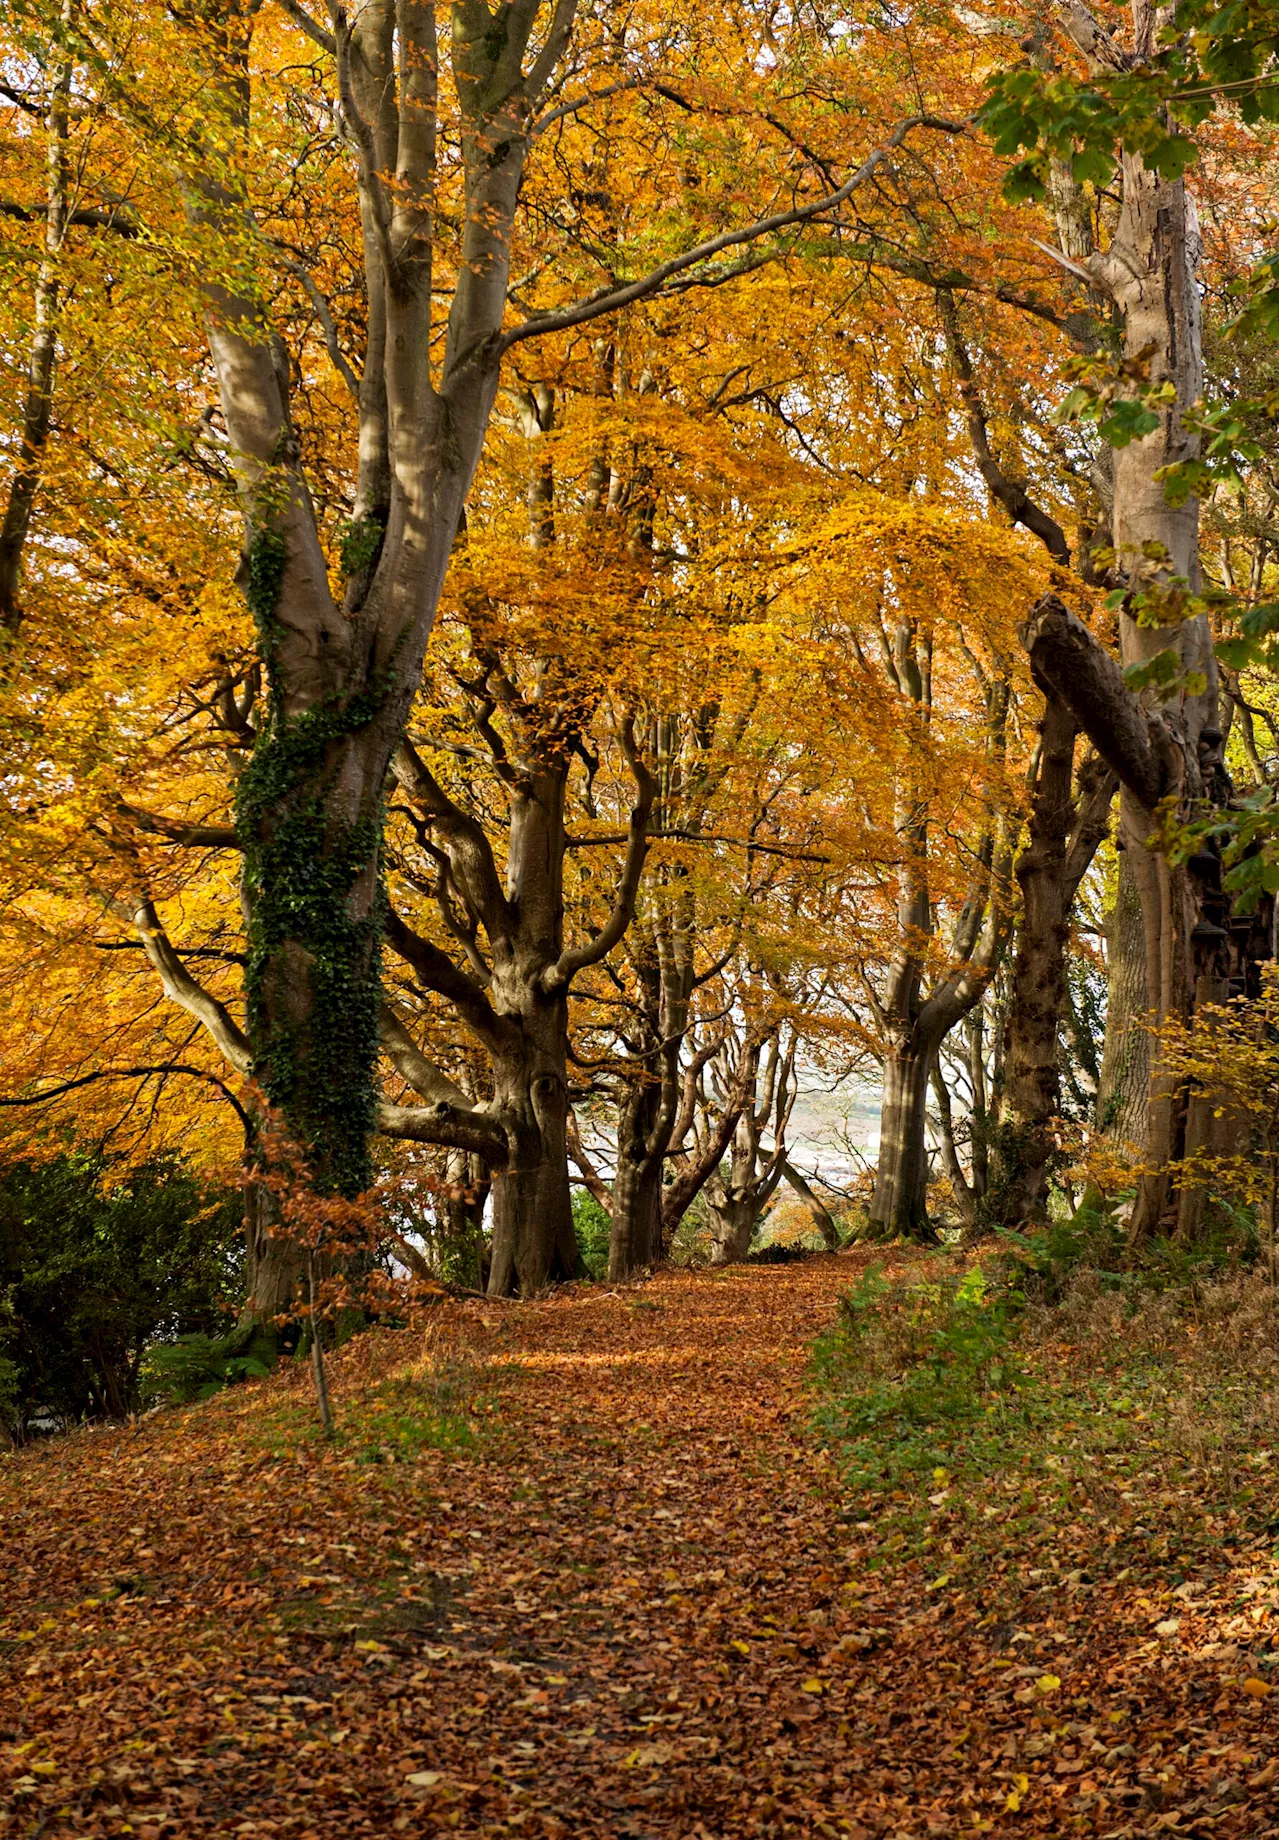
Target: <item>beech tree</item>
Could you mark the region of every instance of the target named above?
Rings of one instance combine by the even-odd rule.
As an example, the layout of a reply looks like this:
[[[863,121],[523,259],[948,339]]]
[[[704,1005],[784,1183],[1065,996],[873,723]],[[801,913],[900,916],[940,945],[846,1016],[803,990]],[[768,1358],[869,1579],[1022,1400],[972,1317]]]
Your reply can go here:
[[[1055,257],[1108,304],[1119,323],[1124,371],[1143,391],[1127,398],[1113,386],[1108,408],[1113,437],[1110,571],[1120,615],[1120,668],[1056,596],[1039,601],[1027,621],[1026,642],[1037,676],[1070,710],[1121,783],[1121,838],[1142,906],[1147,1000],[1158,1024],[1223,995],[1233,973],[1247,986],[1253,926],[1225,927],[1220,863],[1211,849],[1181,863],[1166,842],[1171,823],[1224,803],[1229,791],[1222,754],[1217,661],[1201,591],[1199,495],[1188,486],[1170,488],[1171,477],[1194,482],[1200,462],[1204,377],[1199,269],[1202,240],[1184,171],[1196,152],[1177,87],[1188,76],[1177,60],[1190,56],[1204,85],[1189,107],[1191,124],[1203,120],[1229,54],[1212,31],[1197,51],[1180,50],[1171,67],[1157,7],[1136,6],[1127,43],[1107,31],[1079,0],[1058,10],[1056,23],[1084,68],[1083,88],[1103,100],[1083,141],[1059,102],[1037,130],[1030,122],[1037,82],[1006,79],[987,115],[1002,148],[1034,150],[1014,176],[1027,190],[1061,187],[1064,167],[1119,179],[1120,203],[1108,235],[1099,235],[1086,212],[1075,212],[1076,247]],[[1186,1134],[1207,1128],[1197,1114],[1211,1101],[1193,1098],[1152,1059],[1143,1176],[1131,1231],[1140,1236],[1173,1225],[1184,1236],[1194,1232],[1204,1195],[1194,1187],[1175,1196],[1170,1171]],[[1246,118],[1258,118],[1262,89],[1247,84],[1242,97]],[[1149,105],[1166,94],[1173,116]],[[1258,58],[1262,39],[1247,45],[1250,62]],[[1145,79],[1147,102],[1134,107]]]

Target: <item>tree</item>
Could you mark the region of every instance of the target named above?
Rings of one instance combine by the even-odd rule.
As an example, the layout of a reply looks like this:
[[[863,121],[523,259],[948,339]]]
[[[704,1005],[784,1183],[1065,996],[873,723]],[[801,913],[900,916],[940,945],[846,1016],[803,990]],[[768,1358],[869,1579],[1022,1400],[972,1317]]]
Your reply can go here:
[[[219,1333],[238,1303],[242,1274],[239,1195],[206,1189],[178,1157],[163,1154],[122,1173],[91,1152],[64,1151],[45,1160],[11,1160],[0,1173],[0,1349],[5,1379],[0,1402],[5,1427],[20,1439],[34,1418],[123,1418],[141,1404],[140,1373],[145,1352],[153,1342],[195,1332]]]
[[[1129,45],[1118,43],[1081,4],[1062,9],[1058,23],[1087,74],[1053,90],[1033,71],[1003,78],[986,116],[1001,150],[1034,149],[1013,176],[1014,188],[1041,190],[1049,161],[1069,157],[1073,174],[1099,182],[1117,172],[1121,197],[1110,235],[1062,261],[1114,308],[1126,375],[1145,386],[1147,404],[1113,390],[1096,413],[1114,445],[1112,518],[1114,597],[1119,606],[1122,673],[1083,626],[1054,598],[1038,602],[1027,625],[1027,645],[1037,674],[1067,704],[1122,783],[1121,830],[1144,916],[1147,997],[1158,1022],[1179,1018],[1218,994],[1240,955],[1221,922],[1220,869],[1208,851],[1194,874],[1155,842],[1166,800],[1187,817],[1226,795],[1218,714],[1217,664],[1200,590],[1199,499],[1194,489],[1167,489],[1171,477],[1189,478],[1199,463],[1203,383],[1198,224],[1183,172],[1197,148],[1182,126],[1204,120],[1213,89],[1239,56],[1250,66],[1243,90],[1245,114],[1257,118],[1266,54],[1249,31],[1226,44],[1217,21],[1196,51],[1162,27],[1155,6],[1137,8]],[[1153,1060],[1142,1183],[1131,1229],[1142,1236],[1177,1219],[1184,1233],[1202,1202],[1194,1192],[1175,1197],[1170,1172],[1186,1122],[1186,1094]],[[1180,100],[1188,60],[1207,82],[1188,106]],[[1082,114],[1063,105],[1086,91],[1103,105]],[[1175,702],[1163,690],[1172,681],[1179,689]]]
[[[239,579],[255,624],[257,658],[229,665],[209,702],[213,722],[240,752],[232,823],[197,824],[126,801],[115,806],[109,837],[117,875],[109,911],[131,925],[168,998],[198,1021],[225,1060],[281,1108],[321,1184],[351,1196],[369,1180],[372,1127],[423,1132],[432,1120],[379,1109],[374,1077],[378,1042],[383,796],[417,688],[425,647],[508,352],[527,339],[561,333],[648,297],[721,281],[737,269],[716,259],[805,223],[850,197],[923,119],[903,122],[833,190],[689,242],[631,277],[614,273],[587,297],[508,321],[509,284],[521,180],[538,135],[590,105],[591,94],[554,99],[579,10],[573,3],[453,6],[448,52],[439,53],[434,5],[402,0],[318,22],[299,5],[285,7],[286,23],[227,3],[158,24],[157,56],[121,86],[119,49],[104,18],[83,16],[64,26],[83,83],[110,100],[112,116],[148,160],[157,205],[147,230],[169,236],[190,273],[216,384],[222,446],[214,470],[234,488],[244,533]],[[167,935],[141,840],[157,835],[176,845],[240,851],[247,940],[243,1017],[186,962]],[[291,249],[291,186],[319,154],[339,153],[332,130],[312,141],[294,122],[335,116],[358,183],[336,215],[358,242],[359,362],[353,363],[316,272]],[[335,467],[323,456],[308,346],[323,349],[354,398],[356,464],[334,587],[323,511]],[[574,77],[607,70],[626,90],[651,80],[646,56],[588,14]],[[298,1280],[278,1242],[256,1230],[253,1308],[270,1315]],[[519,1164],[531,1156],[535,1086],[550,1077],[535,1054],[527,1060]],[[290,349],[285,288],[306,302],[307,339]],[[278,66],[284,51],[305,61],[306,83],[281,82]],[[322,176],[329,203],[341,162],[329,159]],[[432,305],[441,287],[451,302],[443,322]],[[159,85],[176,106],[155,109]],[[19,25],[39,35],[38,11]]]

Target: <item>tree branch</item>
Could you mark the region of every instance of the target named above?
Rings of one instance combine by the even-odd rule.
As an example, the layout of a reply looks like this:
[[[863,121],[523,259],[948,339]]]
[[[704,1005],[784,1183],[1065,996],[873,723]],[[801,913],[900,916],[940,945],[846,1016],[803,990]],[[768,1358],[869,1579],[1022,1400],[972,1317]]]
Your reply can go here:
[[[999,465],[991,449],[987,418],[974,384],[972,366],[961,337],[954,297],[948,289],[938,288],[937,296],[949,353],[965,407],[970,441],[978,469],[992,494],[1005,508],[1013,522],[1021,524],[1040,539],[1052,558],[1066,568],[1070,563],[1070,548],[1061,526],[1031,500],[1023,485],[1010,478]]]
[[[84,207],[69,212],[65,218],[66,225],[110,230],[123,237],[133,239],[142,235],[141,225],[132,217],[121,214],[130,208],[122,205],[118,207]],[[45,223],[47,214],[45,210],[27,207],[10,200],[0,200],[0,214],[24,222]]]
[[[315,43],[331,55],[336,55],[337,47],[334,37],[321,26],[305,9],[297,0],[277,0],[281,8],[308,37]]]
[[[612,1218],[613,1206],[613,1195],[588,1157],[583,1145],[575,1113],[571,1106],[567,1115],[566,1127],[567,1145],[570,1158],[580,1170],[585,1188]]]
[[[637,794],[630,818],[627,853],[614,906],[603,928],[590,942],[562,953],[557,963],[543,971],[541,984],[548,994],[566,987],[579,971],[604,959],[625,933],[634,915],[635,903],[648,849],[648,823],[656,792],[655,780],[643,761],[635,743],[634,720],[628,715],[620,726],[619,733],[622,747],[637,786]]]
[[[387,941],[425,986],[446,999],[481,1041],[491,1046],[504,1038],[504,1024],[481,989],[465,974],[443,950],[414,931],[393,908],[388,908],[385,928]]]
[[[111,896],[106,899],[107,910],[132,925],[169,999],[190,1014],[205,1028],[226,1060],[236,1072],[248,1078],[252,1067],[250,1043],[223,1004],[188,972],[162,926],[151,898],[141,895],[129,904]]]
[[[619,309],[658,292],[666,282],[727,249],[747,243],[789,227],[804,224],[844,203],[903,141],[913,129],[922,126],[948,133],[963,133],[967,124],[924,115],[909,118],[898,125],[884,145],[874,151],[842,186],[813,203],[777,213],[736,230],[726,231],[663,263],[632,283],[604,289],[566,309],[541,315],[505,332],[497,343],[499,357],[522,339],[568,329]]]
[[[1161,727],[1126,686],[1121,667],[1056,596],[1049,595],[1037,602],[1020,632],[1035,674],[1067,705],[1101,757],[1145,808],[1154,808],[1169,787],[1164,764]]]
[[[404,1080],[423,1098],[445,1111],[473,1112],[475,1108],[468,1095],[420,1051],[408,1030],[389,1003],[384,1002],[380,1008],[378,1025],[379,1041],[388,1058]]]
[[[142,1065],[124,1068],[100,1070],[65,1081],[54,1087],[36,1093],[10,1098],[0,1098],[0,1107],[17,1107],[39,1105],[102,1080],[146,1077],[156,1075],[180,1074],[198,1079],[216,1087],[233,1107],[247,1130],[250,1124],[249,1115],[229,1087],[208,1070],[180,1063],[164,1065]]]
[[[444,1147],[460,1149],[476,1155],[489,1164],[504,1163],[508,1153],[505,1139],[480,1123],[446,1115],[442,1117],[435,1107],[406,1107],[383,1100],[378,1103],[375,1116],[377,1130],[387,1136]]]
[[[243,846],[234,828],[228,826],[191,824],[137,807],[125,801],[120,801],[119,809],[137,829],[160,836],[178,846],[241,850]]]

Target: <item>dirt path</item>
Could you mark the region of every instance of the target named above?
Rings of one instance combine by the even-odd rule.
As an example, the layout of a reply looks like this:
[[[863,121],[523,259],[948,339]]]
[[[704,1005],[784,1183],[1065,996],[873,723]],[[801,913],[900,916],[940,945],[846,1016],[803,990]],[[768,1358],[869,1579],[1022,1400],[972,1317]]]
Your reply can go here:
[[[428,1334],[436,1359],[483,1365],[481,1433],[474,1449],[385,1465],[313,1443],[301,1376],[287,1375],[126,1432],[86,1434],[15,1460],[4,1475],[5,1660],[13,1671],[0,1712],[11,1833],[37,1835],[440,1835],[725,1840],[754,1835],[909,1836],[1026,1833],[1254,1835],[1269,1830],[1261,1778],[1268,1715],[1245,1699],[1226,1730],[1190,1657],[1172,1666],[1127,1598],[1074,1602],[1046,1589],[1009,1611],[930,1590],[918,1568],[868,1574],[874,1529],[847,1518],[827,1460],[805,1438],[804,1351],[860,1262],[847,1256],[698,1277],[673,1275],[616,1294],[578,1289],[535,1305],[453,1305]],[[413,1401],[423,1338],[407,1332],[361,1338],[333,1365],[340,1420],[350,1424],[357,1400]],[[1027,1683],[1050,1673],[1064,1684],[1050,1714]]]

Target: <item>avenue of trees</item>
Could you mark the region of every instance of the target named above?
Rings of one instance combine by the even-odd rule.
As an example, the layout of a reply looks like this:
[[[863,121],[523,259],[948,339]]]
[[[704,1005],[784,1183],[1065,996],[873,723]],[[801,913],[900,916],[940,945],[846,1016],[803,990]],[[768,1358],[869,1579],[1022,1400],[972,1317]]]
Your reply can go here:
[[[1129,1233],[1196,1240],[1233,1208],[1274,1219],[1275,1148],[1250,1096],[1274,1019],[1276,513],[1272,78],[1265,24],[1204,6],[929,10],[509,0],[199,0],[195,6],[6,0],[0,205],[4,330],[0,398],[0,704],[4,1158],[29,1170],[80,1143],[98,1168],[186,1167],[245,1193],[247,1321],[275,1319],[316,1271],[270,1162],[283,1132],[316,1205],[374,1195],[393,1252],[511,1295],[581,1274],[574,1191],[604,1212],[613,1280],[660,1262],[693,1209],[716,1262],[744,1258],[769,1204],[787,1192],[824,1243],[1035,1223],[1097,1182],[1131,1198]],[[879,1090],[879,1160],[856,1196],[841,1196],[794,1146],[798,1094]]]

